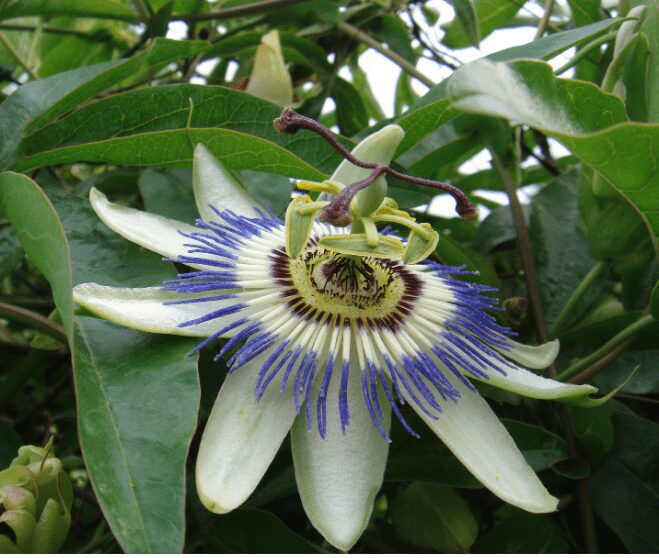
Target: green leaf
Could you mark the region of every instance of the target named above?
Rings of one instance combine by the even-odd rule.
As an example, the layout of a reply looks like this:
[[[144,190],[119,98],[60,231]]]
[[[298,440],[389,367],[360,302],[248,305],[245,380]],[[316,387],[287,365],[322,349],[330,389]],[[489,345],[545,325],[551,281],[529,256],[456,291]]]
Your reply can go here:
[[[651,313],[655,320],[659,320],[659,282],[656,282],[651,292],[650,299],[650,309]]]
[[[359,91],[349,82],[337,76],[332,91],[332,96],[336,105],[337,124],[341,133],[347,136],[353,136],[368,126],[368,113],[364,102]]]
[[[598,21],[602,19],[601,0],[567,0],[570,7],[576,27],[580,27]]]
[[[10,222],[23,248],[36,268],[45,276],[51,286],[55,303],[60,313],[69,341],[73,335],[73,321],[72,278],[70,250],[63,227],[53,206],[36,183],[26,176],[11,172],[0,173],[0,210]]]
[[[86,106],[57,122],[43,128],[22,141],[23,159],[14,166],[24,170],[49,165],[80,161],[92,161],[127,165],[181,167],[190,166],[194,144],[202,143],[229,168],[257,170],[320,181],[338,165],[340,158],[319,136],[303,130],[292,136],[277,133],[272,124],[281,111],[278,107],[245,93],[221,87],[197,85],[174,85],[141,89],[109,97]]]
[[[647,237],[645,224],[634,209],[628,204],[616,203],[607,207],[590,220],[586,229],[588,241],[591,253],[598,259],[610,259],[624,257],[636,252],[651,251],[651,247]]]
[[[186,223],[194,223],[199,216],[194,199],[192,187],[192,172],[187,169],[169,169],[161,171],[147,168],[140,176],[138,181],[140,193],[144,202],[145,209],[149,212],[157,214]]]
[[[405,136],[399,146],[396,153],[396,157],[407,151],[427,135],[436,129],[448,122],[456,116],[458,112],[449,108],[449,101],[446,99],[441,99],[436,102],[427,105],[415,111],[410,111],[397,120],[397,124],[401,126],[405,132]]]
[[[590,255],[587,242],[580,225],[576,185],[578,178],[577,172],[573,171],[556,179],[543,188],[532,200],[529,232],[540,281],[540,287],[548,323],[552,325],[574,291],[597,261]],[[575,309],[567,325],[577,319],[583,313],[599,294],[599,288],[590,288]]]
[[[94,487],[107,519],[126,553],[181,552],[184,539],[184,479],[185,461],[191,434],[195,427],[199,396],[196,360],[186,355],[196,344],[195,340],[143,334],[122,328],[98,319],[77,317],[75,332],[76,359],[75,366],[81,446]]]
[[[8,226],[6,226],[0,229],[0,281],[6,277],[15,267],[20,262],[23,257],[23,253],[18,240],[12,228]]]
[[[440,261],[449,265],[465,265],[467,270],[479,272],[478,274],[467,278],[474,282],[488,285],[499,288],[501,284],[500,281],[491,265],[486,258],[477,252],[464,246],[449,236],[440,233],[439,241],[435,252]]]
[[[0,105],[0,169],[4,169],[10,166],[15,159],[15,150],[20,142],[22,132],[30,120],[54,105],[61,99],[100,73],[118,63],[114,61],[67,72],[48,78],[31,82],[21,87]]]
[[[415,545],[447,553],[466,552],[476,539],[478,525],[474,516],[465,502],[455,490],[437,484],[425,482],[413,482],[394,498],[391,510],[391,521],[400,539]]]
[[[22,444],[21,440],[17,433],[8,425],[0,422],[0,470],[6,469],[16,456],[18,449]]]
[[[172,264],[164,264],[161,257],[124,239],[101,223],[87,200],[67,193],[59,188],[48,188],[44,191],[57,212],[66,233],[71,252],[74,283],[94,282],[105,285],[123,287],[146,287],[160,284],[164,280],[176,277]]]
[[[649,349],[651,350],[628,351],[621,355],[614,361],[600,371],[594,379],[594,383],[605,393],[612,391],[622,384],[629,376],[632,371],[637,369],[636,373],[622,389],[622,393],[637,394],[659,393],[659,349]]]
[[[208,48],[207,43],[200,41],[186,41],[157,38],[149,48],[137,55],[127,59],[118,61],[102,66],[94,66],[99,70],[82,81],[52,104],[49,108],[32,121],[27,128],[27,133],[31,134],[45,125],[103,91],[116,86],[122,82],[140,73],[155,73],[161,68],[174,61],[195,56]],[[86,70],[82,68],[76,72]],[[69,74],[72,77],[78,74]]]
[[[135,12],[123,3],[116,0],[86,0],[82,3],[78,0],[22,0],[6,3],[0,10],[0,20],[34,16],[44,17],[63,16],[116,19],[126,21],[136,21],[137,17]]]
[[[397,150],[397,156],[407,151],[427,135],[459,114],[459,112],[449,108],[447,100],[447,80],[444,80],[419,99],[411,109],[396,122],[405,129],[407,135]],[[548,60],[568,49],[583,43],[605,32],[622,21],[620,18],[612,18],[583,27],[567,31],[559,32],[537,40],[525,45],[510,48],[488,55],[487,59],[495,61],[505,61],[520,58],[536,58]]]
[[[117,539],[126,552],[181,552],[184,535],[184,488],[185,460],[191,436],[196,424],[199,394],[195,361],[185,355],[196,343],[192,340],[166,338],[126,330],[92,318],[73,318],[72,280],[106,280],[122,284],[141,283],[150,272],[153,279],[171,276],[171,267],[163,265],[156,257],[150,261],[158,266],[153,272],[145,269],[151,255],[119,238],[95,220],[87,201],[58,190],[49,191],[62,216],[61,221],[51,202],[37,185],[26,176],[7,172],[0,174],[0,208],[10,221],[27,255],[48,280],[71,346],[77,397],[80,439],[87,467],[100,504]]]
[[[476,553],[499,554],[512,554],[527,553],[531,554],[552,553],[566,553],[569,548],[567,541],[561,536],[545,516],[534,515],[506,505],[502,510],[503,520],[481,536],[471,550]]]
[[[645,222],[656,245],[659,228],[659,197],[652,195],[656,182],[656,154],[659,150],[659,126],[628,122],[624,106],[618,97],[604,93],[591,83],[555,78],[549,65],[531,61],[521,61],[504,64],[480,60],[461,67],[450,79],[448,89],[455,106],[468,112],[496,116],[510,120],[513,124],[526,124],[558,140],[583,161],[599,172],[604,179],[633,205]],[[512,98],[516,99],[515,103],[508,102]]]
[[[42,59],[39,69],[39,76],[45,78],[53,75],[84,66],[105,62],[112,58],[113,48],[111,44],[98,41],[91,41],[81,37],[74,36],[58,42]]]
[[[659,425],[631,414],[614,413],[615,439],[613,451],[594,473],[591,479],[591,496],[595,512],[620,538],[631,553],[659,552],[659,532],[656,528],[656,519],[659,515],[659,477],[656,473],[659,469]]]
[[[499,245],[515,240],[517,235],[509,206],[503,206],[495,209],[484,219],[478,228],[474,241],[474,247],[481,252],[488,253],[495,249]],[[527,222],[530,211],[530,208],[524,204],[523,208]]]
[[[585,453],[591,463],[599,463],[612,448],[614,439],[614,430],[611,418],[611,404],[606,404],[599,407],[591,408],[568,407],[569,411],[573,430],[581,448]]]
[[[457,21],[461,29],[462,33],[472,46],[479,47],[480,39],[480,24],[474,3],[474,0],[451,0],[450,3],[454,9]]]
[[[522,6],[518,3],[505,0],[474,0],[474,9],[477,22],[478,35],[481,40],[488,36],[494,30],[501,27],[515,15]],[[463,48],[475,43],[470,42],[469,38],[464,29],[462,18],[458,15],[454,20],[442,27],[447,33],[441,41],[446,45],[452,48]]]
[[[290,530],[278,517],[271,513],[255,509],[237,509],[228,514],[216,517],[211,528],[206,534],[209,540],[206,545],[208,552],[244,554],[299,553],[319,553],[319,548]]]

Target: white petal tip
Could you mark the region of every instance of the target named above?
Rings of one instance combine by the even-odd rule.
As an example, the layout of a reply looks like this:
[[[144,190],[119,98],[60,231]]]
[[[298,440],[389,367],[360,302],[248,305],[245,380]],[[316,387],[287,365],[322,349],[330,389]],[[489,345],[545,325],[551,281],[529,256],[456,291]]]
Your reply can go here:
[[[559,340],[554,340],[538,346],[532,346],[510,341],[511,348],[500,352],[523,366],[534,369],[543,369],[548,367],[555,361],[560,349],[560,344]]]
[[[344,552],[348,552],[358,541],[366,527],[366,523],[357,529],[353,528],[345,529],[337,529],[330,526],[325,526],[322,529],[317,527],[316,528],[329,543],[336,548]]]
[[[206,509],[211,512],[219,515],[228,513],[232,511],[238,506],[232,507],[225,507],[220,503],[208,497],[203,493],[201,488],[198,482],[197,487],[197,491],[201,502]]]

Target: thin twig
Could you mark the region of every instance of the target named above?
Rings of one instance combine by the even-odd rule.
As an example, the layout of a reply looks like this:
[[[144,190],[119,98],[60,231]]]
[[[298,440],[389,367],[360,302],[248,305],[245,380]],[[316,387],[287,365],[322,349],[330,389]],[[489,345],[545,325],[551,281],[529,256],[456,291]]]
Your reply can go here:
[[[24,324],[33,328],[65,344],[68,342],[63,326],[39,314],[23,308],[3,303],[0,303],[0,315]]]
[[[517,196],[517,188],[511,173],[502,163],[494,150],[490,149],[493,167],[498,174],[503,184],[508,197],[517,236],[517,244],[522,260],[522,264],[524,269],[528,296],[534,318],[535,327],[539,343],[544,343],[549,339],[545,319],[539,285],[539,280],[532,253],[528,230],[521,204]]]
[[[337,27],[352,37],[369,46],[377,51],[400,67],[402,70],[431,89],[436,83],[420,71],[412,64],[396,53],[368,35],[352,25],[342,20],[336,22]]]
[[[650,315],[644,315],[621,331],[598,349],[583,359],[574,364],[562,372],[557,378],[559,381],[566,381],[574,377],[579,373],[595,368],[595,372],[599,370],[605,365],[612,360],[604,360],[609,358],[613,352],[616,357],[619,353],[614,352],[619,350],[620,345],[632,339],[642,330],[654,323],[654,318]],[[594,372],[589,373],[592,376]]]
[[[219,19],[225,19],[253,14],[303,2],[305,0],[262,0],[264,1],[215,10],[210,12],[198,14],[186,14],[174,15],[171,20],[174,21],[183,21],[190,22],[205,21]]]
[[[608,264],[603,261],[599,261],[588,273],[573,292],[561,310],[558,316],[554,322],[549,332],[549,338],[555,338],[560,332],[562,327],[572,314],[576,306],[583,296],[600,276],[607,268]]]
[[[15,31],[23,31],[34,32],[38,30],[46,33],[68,35],[74,36],[93,41],[107,42],[107,37],[100,33],[89,33],[75,29],[45,25],[41,26],[37,26],[24,24],[0,24],[0,30]]]
[[[24,68],[25,70],[33,80],[39,79],[37,74],[30,68],[26,61],[23,60],[18,52],[14,48],[12,44],[7,40],[3,34],[0,34],[0,42],[20,66]]]
[[[534,39],[538,39],[543,36],[547,28],[554,6],[554,0],[546,0],[545,2],[543,14],[539,22]]]

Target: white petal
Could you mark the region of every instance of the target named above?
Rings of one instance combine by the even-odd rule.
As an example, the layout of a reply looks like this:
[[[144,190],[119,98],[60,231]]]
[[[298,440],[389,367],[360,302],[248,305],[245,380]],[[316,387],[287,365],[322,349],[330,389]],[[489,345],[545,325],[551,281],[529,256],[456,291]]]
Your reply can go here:
[[[543,513],[555,511],[558,500],[549,494],[526,461],[510,435],[482,397],[477,393],[471,391],[459,382],[453,383],[462,395],[456,402],[446,401],[440,404],[443,410],[438,419],[434,419],[425,414],[408,395],[406,399],[424,421],[478,480],[486,487],[503,500],[532,513]],[[441,397],[433,390],[438,401],[442,401]]]
[[[551,341],[538,346],[532,346],[518,343],[509,339],[508,342],[512,347],[507,350],[497,349],[498,352],[524,366],[534,369],[543,369],[548,367],[553,363],[557,356],[560,348],[560,344],[558,340]]]
[[[204,145],[200,144],[195,147],[193,162],[193,187],[196,204],[201,217],[206,221],[218,221],[217,215],[210,209],[209,204],[221,211],[230,210],[240,215],[251,217],[259,217],[255,208],[259,206],[233,176],[211,153]]]
[[[210,312],[239,303],[240,301],[234,298],[225,300],[201,303],[190,303],[165,306],[165,302],[190,298],[190,296],[163,290],[159,287],[141,288],[119,288],[104,286],[93,283],[83,283],[73,288],[74,301],[101,317],[121,325],[146,332],[170,334],[185,336],[209,336],[226,326],[244,316],[244,310],[206,322],[182,328],[177,326],[182,323],[202,316]],[[224,336],[230,336],[236,333],[232,331]]]
[[[206,507],[214,513],[226,513],[241,505],[254,491],[276,454],[283,440],[290,429],[296,416],[296,411],[290,390],[282,394],[274,382],[265,392],[260,401],[256,401],[255,392],[256,375],[269,354],[267,350],[266,355],[255,359],[227,377],[216,400],[202,437],[196,463],[196,483],[199,496]]]
[[[338,399],[341,371],[339,366],[334,369],[327,401],[327,430],[325,439],[321,438],[316,428],[308,433],[306,418],[302,412],[297,419],[291,432],[292,450],[297,483],[304,509],[314,527],[334,546],[347,552],[357,541],[367,526],[373,507],[374,500],[382,484],[389,446],[382,438],[373,424],[363,399],[361,384],[361,372],[354,366],[350,373],[348,391],[350,422],[344,435],[341,428]],[[385,397],[381,393],[380,402],[384,417],[385,432],[389,430],[391,409]],[[321,382],[319,377],[314,386],[311,402],[314,418],[316,415],[316,401]]]
[[[192,241],[177,232],[179,231],[188,232],[202,232],[200,229],[182,222],[109,202],[104,194],[92,187],[89,196],[92,207],[98,216],[108,227],[127,239],[152,251],[168,257],[175,257],[187,253],[188,248],[183,245]]]

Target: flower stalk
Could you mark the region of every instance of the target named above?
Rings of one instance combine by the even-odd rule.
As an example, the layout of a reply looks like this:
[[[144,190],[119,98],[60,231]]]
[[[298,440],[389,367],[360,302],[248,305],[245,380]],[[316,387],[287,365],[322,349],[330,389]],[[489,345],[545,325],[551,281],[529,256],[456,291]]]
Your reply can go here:
[[[334,137],[330,131],[319,123],[312,119],[301,115],[289,108],[284,108],[280,116],[274,122],[275,129],[281,133],[295,134],[302,129],[311,131],[321,136],[338,152],[347,160],[355,166],[366,169],[373,169],[373,173],[363,181],[349,186],[352,197],[384,174],[408,183],[429,187],[446,192],[456,200],[456,212],[464,219],[468,221],[476,219],[478,215],[478,211],[465,194],[459,188],[447,183],[413,176],[394,170],[390,166],[379,163],[371,163],[363,161],[349,151]],[[345,199],[351,194],[345,193],[346,198],[335,198],[333,202],[334,206],[330,205],[325,211],[328,219],[339,219],[339,216],[349,217]]]

